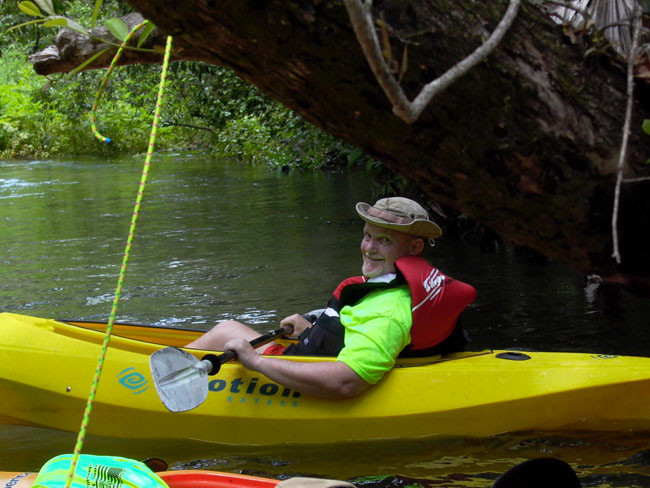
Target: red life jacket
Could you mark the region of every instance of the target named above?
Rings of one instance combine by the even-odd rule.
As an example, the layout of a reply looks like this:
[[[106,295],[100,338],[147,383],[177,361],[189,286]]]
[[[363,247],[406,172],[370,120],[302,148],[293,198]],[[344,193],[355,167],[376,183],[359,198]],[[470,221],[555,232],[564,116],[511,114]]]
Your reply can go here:
[[[338,285],[324,312],[318,317],[311,328],[306,329],[300,337],[300,341],[287,347],[282,354],[291,355],[337,356],[344,344],[344,327],[340,324],[339,313],[345,305],[353,305],[373,290],[398,286],[407,281],[411,293],[412,311],[411,344],[401,353],[409,355],[427,355],[440,353],[435,351],[428,351],[444,341],[455,331],[459,316],[466,306],[474,300],[476,293],[475,289],[469,285],[444,275],[420,256],[407,256],[398,259],[395,263],[400,276],[390,282],[369,282],[365,276],[358,276],[346,279]],[[455,345],[456,337],[450,338]],[[462,338],[463,345],[467,340]],[[462,335],[462,327],[458,330]]]
[[[411,338],[410,351],[415,351],[428,349],[440,343],[450,335],[456,326],[460,313],[476,298],[476,291],[472,286],[445,275],[423,258],[419,256],[405,256],[395,262],[396,267],[405,279],[410,288],[412,305],[412,326],[410,332]],[[360,276],[345,279],[336,289],[333,295],[343,305],[352,305],[373,288],[367,288],[361,296],[357,293],[348,296],[348,286],[367,283],[367,278]]]

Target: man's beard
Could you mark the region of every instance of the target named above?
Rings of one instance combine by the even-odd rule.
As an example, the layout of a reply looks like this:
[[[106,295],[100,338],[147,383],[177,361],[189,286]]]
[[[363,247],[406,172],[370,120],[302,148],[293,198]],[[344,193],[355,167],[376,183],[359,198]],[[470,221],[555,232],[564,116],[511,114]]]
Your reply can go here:
[[[365,256],[362,263],[362,273],[364,277],[371,278],[376,277],[386,273],[384,268],[385,264],[385,261],[374,261],[369,258]]]

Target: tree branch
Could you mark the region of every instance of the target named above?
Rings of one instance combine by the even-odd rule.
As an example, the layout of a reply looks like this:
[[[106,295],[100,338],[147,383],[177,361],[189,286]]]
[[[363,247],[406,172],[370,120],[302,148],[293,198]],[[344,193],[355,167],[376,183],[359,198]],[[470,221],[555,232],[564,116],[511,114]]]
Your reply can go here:
[[[625,178],[621,181],[624,183],[633,183],[646,181],[650,181],[650,177],[640,177],[636,178]]]
[[[628,143],[632,112],[633,101],[634,77],[634,68],[636,57],[641,26],[641,20],[642,12],[637,3],[635,9],[633,35],[632,38],[632,44],[627,61],[627,100],[625,117],[621,147],[618,161],[617,172],[612,219],[612,229],[613,251],[612,256],[619,265],[621,262],[621,258],[618,239],[618,218],[620,199],[620,190],[622,182]]]
[[[46,75],[71,72],[93,56],[98,55],[92,62],[82,69],[87,70],[97,69],[109,66],[117,48],[100,40],[107,39],[114,40],[119,47],[119,40],[115,39],[105,26],[93,28],[89,31],[90,35],[85,35],[68,28],[60,29],[55,38],[55,44],[29,56],[29,60],[38,74]],[[158,29],[154,29],[143,46],[149,49],[145,51],[128,49],[124,52],[118,65],[139,64],[160,64],[162,57],[162,49],[166,41],[165,37]],[[145,19],[138,13],[126,14],[122,19],[130,30]],[[172,61],[185,59],[185,53],[174,52],[171,57]],[[135,34],[135,39],[139,38],[140,32]]]
[[[453,83],[477,64],[486,58],[499,43],[515,19],[521,0],[511,0],[505,15],[488,39],[472,53],[435,80],[426,85],[412,102],[408,100],[401,87],[392,74],[382,54],[376,32],[374,28],[371,10],[373,0],[344,0],[349,15],[357,38],[368,62],[378,82],[392,104],[394,114],[409,124],[417,120],[422,112],[434,97]]]

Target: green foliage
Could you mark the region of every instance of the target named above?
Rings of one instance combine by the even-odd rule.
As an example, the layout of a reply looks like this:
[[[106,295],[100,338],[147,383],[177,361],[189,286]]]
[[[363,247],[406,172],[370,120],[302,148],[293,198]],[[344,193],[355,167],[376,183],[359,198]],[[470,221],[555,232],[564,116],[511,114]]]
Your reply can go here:
[[[90,129],[89,114],[104,71],[83,72],[73,77],[61,77],[50,87],[43,89],[43,78],[35,75],[19,50],[11,48],[3,53],[0,69],[0,154],[4,157],[44,157],[55,153],[108,155],[143,152],[148,142],[161,69],[157,66],[126,66],[115,70],[106,87],[95,116],[100,133],[114,141],[109,145],[97,142]],[[361,152],[306,123],[292,112],[270,99],[223,68],[193,63],[176,63],[169,74],[162,111],[162,122],[157,143],[157,149],[196,147],[210,148],[214,154],[251,163],[279,167],[313,168],[326,166],[339,167],[348,164],[362,164],[366,159]],[[196,131],[196,126],[208,129]]]
[[[37,19],[24,22],[20,24],[10,27],[7,32],[29,25],[40,25],[44,27],[67,27],[83,34],[88,34],[87,30],[74,20],[66,17],[55,15],[53,6],[49,0],[37,0],[38,5],[30,1],[26,0],[18,3],[18,8],[24,13],[32,17],[37,17]]]
[[[56,153],[79,154],[113,154],[145,151],[148,142],[159,74],[149,69],[145,82],[135,90],[127,68],[116,73],[115,78],[108,86],[96,115],[99,131],[116,142],[110,145],[99,143],[91,132],[89,114],[96,91],[104,72],[85,72],[74,78],[61,78],[52,86],[34,73],[22,54],[15,50],[4,50],[0,67],[0,156],[5,157],[45,157]],[[161,135],[165,135],[166,130],[160,130]]]
[[[27,2],[4,1],[0,0],[0,52],[9,47],[15,48],[19,47],[30,52],[35,52],[46,46],[54,43],[54,37],[58,31],[59,26],[69,21],[74,22],[79,30],[86,30],[83,26],[95,27],[93,5],[86,0],[43,0]],[[101,21],[123,15],[131,11],[127,3],[116,0],[102,2],[98,0],[101,7]],[[38,26],[53,27],[43,29]]]
[[[53,134],[46,129],[48,118],[56,118],[56,114],[51,113],[45,105],[39,100],[38,87],[31,75],[29,67],[20,61],[18,54],[4,51],[3,55],[0,76],[0,154],[7,156],[21,156],[29,154],[38,157],[44,155],[54,143]]]
[[[642,124],[642,129],[645,133],[650,135],[650,119],[645,119]],[[650,164],[650,159],[648,159],[647,161],[646,159],[646,164]]]
[[[334,138],[308,124],[287,109],[280,106],[276,106],[260,115],[245,115],[229,120],[218,134],[215,150],[216,155],[273,167],[288,167],[311,168],[338,165],[345,161],[346,155],[354,150]]]
[[[164,109],[166,125],[189,124],[211,128],[214,132],[205,131],[201,134],[205,145],[209,145],[215,155],[273,167],[289,167],[310,168],[328,166],[342,166],[349,162],[360,165],[366,159],[361,152],[308,124],[291,111],[265,96],[251,85],[244,82],[227,69],[199,63],[176,63],[170,76],[170,95],[166,102],[170,107]],[[173,98],[183,93],[192,94],[188,97]]]
[[[403,177],[387,168],[382,164],[375,160],[368,160],[366,164],[366,170],[372,177],[375,193],[377,197],[387,197],[401,194],[401,190],[407,185],[407,181]]]
[[[36,19],[26,21],[13,25],[7,29],[6,33],[29,26],[51,28],[68,28],[87,36],[91,36],[90,30],[83,25],[84,21],[88,21],[88,9],[82,0],[78,0],[72,3],[72,9],[77,16],[84,19],[80,21],[74,20],[72,16],[58,15],[55,11],[60,10],[60,6],[53,4],[52,0],[23,0],[16,5],[20,11],[30,17],[36,17]],[[104,13],[105,25],[114,36],[121,41],[125,40],[129,32],[128,28],[122,20],[114,17],[109,18],[105,15],[114,9],[107,9]],[[90,27],[94,27],[98,17],[103,1],[97,0],[93,9],[90,13]],[[152,28],[149,28],[138,44],[143,43]],[[97,39],[109,45],[115,45],[111,40],[103,39]]]
[[[99,13],[103,4],[103,0],[96,0],[92,11],[91,18],[91,27],[95,27],[99,14]]]
[[[645,119],[642,124],[642,129],[645,133],[650,135],[650,119]]]
[[[116,69],[106,87],[96,114],[97,127],[100,133],[115,142],[107,145],[96,140],[90,129],[89,113],[104,71],[82,72],[83,64],[74,76],[57,76],[46,82],[32,71],[25,54],[30,44],[39,45],[41,31],[52,33],[55,29],[35,29],[37,25],[44,27],[68,27],[84,33],[98,21],[102,21],[116,38],[124,39],[129,33],[123,21],[114,17],[126,13],[121,2],[96,0],[93,5],[83,0],[63,3],[59,0],[23,0],[12,13],[0,2],[0,13],[13,27],[5,34],[17,40],[0,52],[0,157],[44,157],[56,153],[109,155],[144,152],[148,141],[160,75],[160,66],[129,66]],[[363,152],[315,128],[226,69],[200,63],[178,62],[171,65],[162,110],[157,149],[197,147],[208,148],[216,155],[273,167],[318,168],[371,163]],[[26,22],[17,22],[17,11],[34,18]],[[147,25],[140,38],[149,35],[154,25]],[[57,15],[65,7],[69,11],[64,15]]]
[[[121,41],[124,41],[127,37],[129,33],[129,28],[122,20],[117,18],[106,20],[105,24],[108,29],[115,37]]]

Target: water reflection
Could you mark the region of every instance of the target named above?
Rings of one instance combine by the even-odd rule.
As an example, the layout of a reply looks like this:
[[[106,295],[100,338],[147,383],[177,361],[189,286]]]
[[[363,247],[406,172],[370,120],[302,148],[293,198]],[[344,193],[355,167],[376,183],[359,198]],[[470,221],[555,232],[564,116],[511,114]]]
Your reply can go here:
[[[209,324],[225,318],[249,318],[260,325],[278,320],[278,315],[311,306],[316,297],[327,297],[342,274],[357,273],[357,229],[352,207],[358,198],[368,198],[364,176],[291,174],[287,175],[233,164],[216,167],[213,162],[177,155],[167,157],[152,170],[136,233],[120,314],[122,320],[190,326]],[[106,318],[114,290],[138,179],[139,163],[128,160],[116,162],[50,162],[5,164],[2,170],[21,174],[22,188],[0,189],[0,197],[11,195],[15,203],[2,209],[6,232],[0,238],[4,253],[3,309],[65,317]],[[24,188],[41,187],[48,185],[48,195],[28,193]]]
[[[361,226],[353,207],[358,200],[374,201],[364,173],[328,174],[282,173],[230,163],[218,163],[196,154],[165,154],[154,160],[143,202],[117,319],[175,327],[207,328],[217,321],[233,317],[266,330],[287,314],[321,307],[342,278],[359,273]],[[142,164],[140,157],[116,160],[0,162],[0,310],[46,317],[107,319],[113,298]],[[385,487],[435,479],[435,486],[489,486],[499,473],[523,459],[552,454],[570,462],[589,486],[649,486],[647,435],[627,432],[612,434],[517,434],[484,439],[437,439],[411,443],[367,444],[345,448],[345,457],[338,446],[268,449],[223,447],[192,442],[156,443],[90,438],[85,452],[110,453],[139,458],[155,456],[167,459],[175,468],[197,466],[278,477],[299,474],[351,479],[361,484]],[[587,281],[564,266],[506,246],[477,246],[451,227],[429,256],[446,273],[475,285],[479,296],[466,313],[463,321],[471,333],[471,349],[510,347],[617,354],[648,355],[650,350],[650,304],[611,286]],[[73,450],[74,435],[24,427],[0,426],[0,468],[6,470],[35,470],[53,455]],[[289,419],[274,428],[292,428]]]
[[[593,433],[556,433],[531,432],[496,436],[488,438],[438,438],[416,441],[398,441],[315,446],[223,446],[193,441],[158,441],[154,444],[147,441],[101,438],[90,435],[86,440],[84,453],[119,455],[138,459],[157,457],[168,461],[171,469],[205,469],[248,474],[280,479],[296,476],[308,476],[349,480],[359,486],[385,488],[398,486],[489,487],[500,474],[523,461],[540,457],[554,457],[567,461],[576,472],[585,487],[629,488],[650,486],[650,449],[647,434],[627,432],[613,434]],[[29,427],[0,426],[0,437],[3,455],[0,459],[0,470],[19,471],[36,470],[53,455],[72,451],[76,435]],[[290,421],[279,422],[278,428],[290,428]]]

